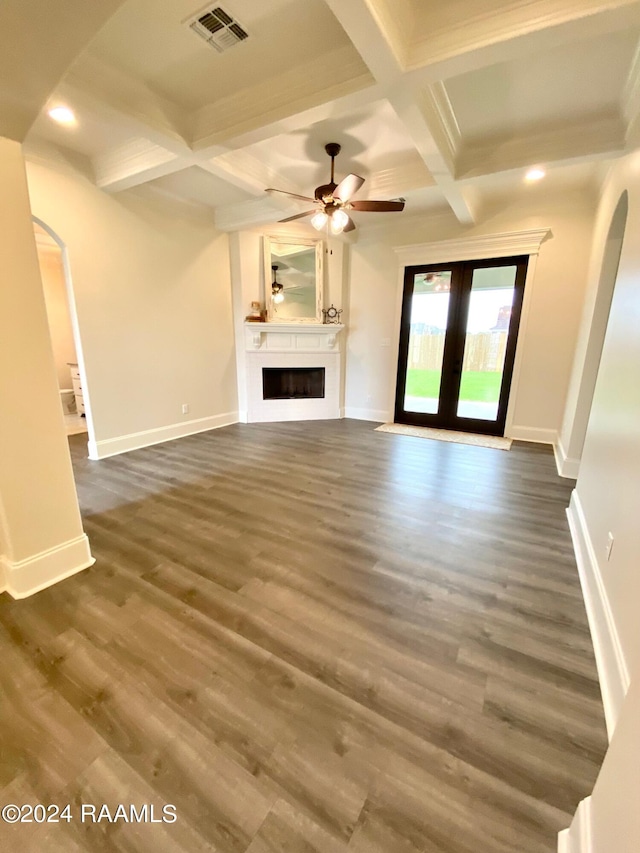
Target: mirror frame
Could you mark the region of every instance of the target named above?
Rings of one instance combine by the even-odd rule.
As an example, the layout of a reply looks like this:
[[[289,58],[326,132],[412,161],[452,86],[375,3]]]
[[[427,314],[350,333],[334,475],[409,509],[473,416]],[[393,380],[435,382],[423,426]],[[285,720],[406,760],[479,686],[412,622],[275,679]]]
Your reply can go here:
[[[324,245],[322,240],[293,236],[265,236],[263,245],[264,265],[265,306],[267,310],[268,322],[276,324],[290,324],[323,323],[322,313],[323,303],[323,265]],[[279,319],[274,312],[270,293],[272,276],[271,244],[287,244],[315,247],[315,301],[316,311],[314,317],[308,317]]]

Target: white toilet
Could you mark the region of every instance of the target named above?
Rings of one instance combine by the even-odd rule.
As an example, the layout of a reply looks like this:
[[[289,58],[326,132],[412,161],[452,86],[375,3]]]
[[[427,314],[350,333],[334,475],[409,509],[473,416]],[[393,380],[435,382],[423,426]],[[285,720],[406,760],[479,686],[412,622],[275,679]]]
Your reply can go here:
[[[60,398],[64,414],[76,414],[75,397],[73,389],[60,389]]]

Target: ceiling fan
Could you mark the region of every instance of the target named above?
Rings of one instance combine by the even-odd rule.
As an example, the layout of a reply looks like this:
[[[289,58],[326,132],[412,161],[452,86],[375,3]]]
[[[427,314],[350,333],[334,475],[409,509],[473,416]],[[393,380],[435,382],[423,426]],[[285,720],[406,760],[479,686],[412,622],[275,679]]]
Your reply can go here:
[[[405,201],[381,201],[377,200],[351,201],[352,196],[364,185],[365,178],[350,173],[337,185],[334,180],[334,161],[342,147],[337,143],[327,143],[324,148],[331,160],[331,176],[328,184],[318,186],[315,190],[313,198],[270,188],[266,192],[283,194],[291,198],[311,202],[317,206],[313,209],[281,220],[279,222],[288,222],[312,215],[311,223],[314,228],[321,231],[328,223],[333,234],[352,231],[356,226],[347,211],[374,212],[401,212],[404,208]]]

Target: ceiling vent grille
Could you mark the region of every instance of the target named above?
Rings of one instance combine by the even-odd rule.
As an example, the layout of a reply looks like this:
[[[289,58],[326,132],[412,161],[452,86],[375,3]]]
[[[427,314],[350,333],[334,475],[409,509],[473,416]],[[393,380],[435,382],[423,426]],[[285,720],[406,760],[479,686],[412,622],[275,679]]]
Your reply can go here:
[[[188,20],[188,26],[211,46],[219,52],[225,51],[248,38],[248,33],[233,17],[220,7],[214,7],[198,14],[196,17]]]

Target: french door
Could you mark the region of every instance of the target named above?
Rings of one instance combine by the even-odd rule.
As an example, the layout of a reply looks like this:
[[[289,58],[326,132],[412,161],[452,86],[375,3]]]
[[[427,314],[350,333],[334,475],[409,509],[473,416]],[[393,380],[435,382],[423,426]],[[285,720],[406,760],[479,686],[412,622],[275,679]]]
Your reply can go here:
[[[435,265],[407,267],[405,272],[395,411],[395,422],[503,436],[523,297],[528,256],[516,257]]]

